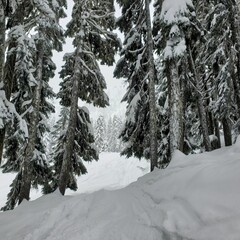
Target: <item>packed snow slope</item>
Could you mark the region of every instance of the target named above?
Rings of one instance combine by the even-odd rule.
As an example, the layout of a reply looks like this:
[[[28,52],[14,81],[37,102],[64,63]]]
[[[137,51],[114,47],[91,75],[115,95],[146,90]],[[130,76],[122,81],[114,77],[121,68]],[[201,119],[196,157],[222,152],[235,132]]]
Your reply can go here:
[[[180,239],[209,240],[240,240],[240,234],[240,140],[236,145],[211,152],[197,155],[185,156],[177,151],[169,167],[164,170],[157,170],[140,178],[135,182],[124,188],[116,190],[101,190],[94,192],[62,197],[58,192],[42,197],[34,201],[24,203],[12,211],[0,213],[0,238],[6,240],[138,240],[176,240]],[[109,175],[112,170],[106,165],[104,174]],[[123,166],[119,163],[116,167],[120,171]],[[123,171],[129,171],[126,167]]]

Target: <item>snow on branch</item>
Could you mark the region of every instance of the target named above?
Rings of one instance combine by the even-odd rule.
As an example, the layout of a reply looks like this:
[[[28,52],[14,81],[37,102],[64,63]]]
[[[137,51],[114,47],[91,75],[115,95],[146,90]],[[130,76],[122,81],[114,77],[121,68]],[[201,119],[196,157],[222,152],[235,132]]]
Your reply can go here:
[[[14,119],[16,119],[19,125],[19,128],[20,130],[23,134],[25,138],[28,138],[28,130],[26,122],[22,119],[22,118],[16,111],[15,107],[12,103],[7,100],[4,90],[0,90],[0,129],[3,129],[7,124],[12,123]]]
[[[168,24],[170,24],[178,22],[180,20],[181,22],[186,21],[188,21],[188,19],[184,17],[185,13],[189,12],[188,8],[193,6],[192,0],[164,0],[162,6],[161,18]]]

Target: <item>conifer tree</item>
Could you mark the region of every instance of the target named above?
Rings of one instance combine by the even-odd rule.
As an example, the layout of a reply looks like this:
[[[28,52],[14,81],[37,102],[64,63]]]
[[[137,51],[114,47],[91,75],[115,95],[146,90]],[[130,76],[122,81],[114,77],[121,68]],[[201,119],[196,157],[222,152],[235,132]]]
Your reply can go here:
[[[126,114],[126,119],[124,128],[120,136],[125,143],[126,141],[126,146],[122,153],[128,157],[133,155],[139,158],[144,157],[149,159],[151,156],[151,171],[157,164],[157,150],[155,122],[156,121],[155,112],[155,82],[152,45],[151,28],[149,8],[149,1],[123,1],[119,0],[118,2],[122,10],[122,15],[118,20],[117,24],[121,32],[123,32],[125,38],[123,44],[123,48],[120,53],[121,57],[116,66],[114,74],[116,78],[125,78],[128,83],[128,89],[122,101],[126,101],[128,104]]]
[[[16,55],[15,70],[16,84],[12,100],[28,124],[28,129],[29,133],[28,140],[20,144],[17,150],[17,156],[10,156],[9,160],[4,166],[7,171],[17,169],[18,173],[11,186],[12,187],[4,210],[12,209],[17,203],[21,203],[23,199],[29,200],[30,190],[31,186],[37,187],[40,184],[44,184],[49,175],[49,170],[46,162],[45,149],[43,141],[43,136],[47,130],[46,120],[50,113],[54,111],[54,107],[46,100],[54,95],[48,84],[49,79],[54,76],[53,72],[56,68],[51,59],[53,49],[61,50],[63,38],[62,30],[58,24],[57,19],[58,14],[53,11],[51,4],[47,1],[42,2],[35,1],[28,4],[33,4],[31,9],[35,9],[26,18],[26,22],[22,25],[17,26],[12,29],[13,34],[16,38],[16,45],[15,49]],[[36,34],[30,40],[26,34],[31,29],[35,30]],[[18,138],[12,139],[16,143],[20,143]],[[34,70],[33,65],[37,67]],[[10,150],[12,141],[10,142]],[[8,150],[7,153],[12,154]]]
[[[6,29],[11,31],[7,40],[8,44],[7,47],[6,60],[4,64],[4,74],[3,76],[4,88],[7,100],[10,101],[14,87],[16,86],[15,68],[16,56],[16,51],[15,51],[17,47],[16,37],[10,38],[12,31],[16,30],[15,31],[20,27],[19,31],[23,30],[21,28],[24,24],[24,18],[28,16],[32,10],[32,4],[27,0],[19,1],[21,0],[14,0],[10,1],[2,1],[5,2],[5,6],[6,10],[5,11],[7,15],[6,28]],[[0,132],[0,160],[2,157],[3,147],[5,138],[6,128],[4,127]]]
[[[106,151],[106,125],[104,117],[101,115],[100,115],[97,120],[94,132],[95,140],[95,145],[99,153],[102,152]]]
[[[73,38],[73,44],[75,48],[73,53],[66,54],[64,58],[65,64],[61,72],[61,77],[63,81],[61,84],[61,89],[58,95],[61,100],[62,105],[70,108],[70,118],[65,136],[63,137],[64,153],[62,157],[62,163],[60,175],[58,177],[58,185],[60,192],[64,195],[66,188],[72,186],[73,177],[76,173],[78,175],[86,173],[86,169],[83,164],[82,160],[87,161],[97,160],[98,158],[96,150],[92,146],[94,138],[89,116],[87,109],[78,107],[78,99],[91,103],[96,106],[103,107],[109,104],[107,95],[104,92],[106,85],[104,78],[100,71],[97,60],[103,64],[112,65],[114,61],[114,56],[119,46],[119,42],[116,36],[112,31],[114,27],[114,21],[113,12],[114,8],[112,0],[101,2],[94,0],[83,0],[81,1],[75,1],[72,14],[72,20],[68,23],[66,35]]]
[[[112,119],[111,126],[111,130],[108,141],[108,146],[109,152],[121,152],[123,149],[123,145],[122,141],[119,137],[121,133],[121,131],[123,127],[123,123],[120,117],[116,115],[114,115]]]
[[[110,140],[112,132],[113,125],[112,122],[112,118],[111,116],[108,120],[107,127],[106,137],[107,145],[107,151],[110,152],[111,152],[110,147],[110,143],[109,145],[110,141]]]
[[[207,120],[204,104],[204,93],[201,80],[197,66],[197,57],[198,53],[195,47],[201,40],[201,27],[195,13],[195,9],[193,3],[190,1],[176,3],[173,13],[170,3],[173,0],[155,1],[154,32],[156,48],[159,56],[163,57],[163,65],[164,71],[168,80],[169,117],[170,131],[170,160],[175,148],[183,151],[185,131],[185,123],[184,119],[186,107],[186,99],[184,99],[186,89],[190,86],[193,91],[196,100],[197,111],[202,131],[204,145],[206,150],[209,151],[211,147],[208,131]]]
[[[4,71],[3,73],[4,68],[5,50],[5,33],[6,35],[5,24],[6,20],[5,19],[5,9],[3,3],[3,1],[1,1],[0,4],[0,77],[1,91],[3,91],[3,81]],[[0,167],[1,165],[2,155],[3,151],[3,147],[4,141],[2,140],[0,140]],[[4,129],[3,131],[4,126],[2,126],[0,130],[0,137],[4,135]],[[2,98],[1,96],[1,101],[3,101]],[[5,94],[5,93],[6,92],[2,93]]]
[[[6,43],[5,39],[6,31],[6,18],[10,16],[11,14],[15,12],[17,3],[15,1],[11,1],[7,3],[6,1],[1,1],[0,6],[0,62],[0,102],[1,100],[0,106],[1,104],[0,113],[0,166],[1,164],[2,155],[3,151],[3,146],[6,126],[13,125],[14,123],[19,126],[19,131],[15,134],[19,134],[23,137],[21,138],[28,137],[27,128],[24,121],[23,121],[21,117],[16,111],[14,105],[9,102],[9,98],[8,98],[6,90],[7,88],[6,83],[4,80],[6,71],[4,65],[5,67],[5,49]],[[24,135],[21,134],[24,133]]]
[[[163,62],[161,58],[160,56],[160,58],[155,60],[156,69],[157,77],[157,86],[156,90],[157,94],[156,93],[157,101],[157,106],[159,110],[157,116],[158,136],[159,141],[158,142],[158,156],[159,160],[158,164],[159,168],[164,168],[168,166],[170,159],[170,152],[169,143],[170,139],[169,132],[170,134],[169,123],[169,118],[168,89],[168,85],[166,76],[164,71],[163,70]]]
[[[58,186],[58,180],[61,170],[64,151],[65,138],[68,125],[69,124],[70,112],[68,107],[62,107],[60,113],[59,118],[55,125],[53,127],[53,131],[51,132],[52,138],[52,151],[49,156],[50,165],[51,171],[51,175],[48,182],[46,182],[43,188],[43,193],[46,194],[50,193],[56,190]],[[74,176],[72,174],[71,176],[71,180],[69,183],[68,188],[69,188],[76,191],[77,187]],[[82,163],[81,168],[82,166],[82,172],[87,172],[87,171]]]
[[[225,142],[226,146],[232,145],[232,123],[236,123],[239,118],[239,91],[240,91],[238,78],[239,66],[239,36],[238,38],[239,32],[236,23],[238,21],[237,4],[235,1],[222,1],[209,1],[209,10],[206,16],[206,27],[208,31],[208,36],[204,51],[208,54],[204,55],[205,63],[208,67],[208,73],[207,77],[208,81],[208,87],[211,99],[209,103],[209,108],[217,122],[221,122],[222,124]],[[239,134],[236,126],[236,135]]]

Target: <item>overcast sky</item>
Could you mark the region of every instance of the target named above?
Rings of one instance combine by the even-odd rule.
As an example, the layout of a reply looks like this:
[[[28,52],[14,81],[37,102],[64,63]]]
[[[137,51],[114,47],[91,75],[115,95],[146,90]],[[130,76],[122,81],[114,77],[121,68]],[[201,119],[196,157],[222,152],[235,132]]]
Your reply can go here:
[[[104,109],[100,108],[94,108],[93,106],[80,102],[79,105],[83,104],[89,108],[91,117],[95,120],[99,115],[103,115],[107,117],[107,118],[115,114],[119,115],[124,117],[126,108],[126,104],[120,102],[126,90],[126,85],[123,80],[113,78],[114,66],[110,67],[106,66],[100,66],[103,74],[105,78],[107,85],[106,93],[108,94],[110,101],[110,106]],[[63,52],[57,53],[56,51],[54,54],[53,59],[57,66],[57,70],[56,73],[55,78],[50,81],[50,84],[53,88],[56,93],[59,91],[59,84],[61,80],[58,73],[61,69],[63,63],[62,59],[64,54],[73,51],[72,43],[72,39],[67,39],[65,46],[64,44]],[[61,26],[65,29],[66,24],[70,21],[71,12],[73,4],[73,0],[68,0],[68,7],[67,11],[68,17],[60,21]],[[56,100],[55,102],[57,114],[59,113],[60,106]],[[116,7],[116,17],[120,16],[120,11],[118,7]]]

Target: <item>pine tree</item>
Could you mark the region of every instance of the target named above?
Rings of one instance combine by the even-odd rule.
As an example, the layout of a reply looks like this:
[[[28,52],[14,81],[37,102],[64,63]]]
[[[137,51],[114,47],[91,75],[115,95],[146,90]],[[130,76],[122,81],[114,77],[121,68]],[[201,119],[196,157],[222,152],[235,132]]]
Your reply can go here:
[[[112,117],[111,116],[108,120],[107,127],[106,137],[107,147],[107,151],[110,152],[111,152],[110,140],[111,138],[113,127],[112,121]]]
[[[0,4],[0,86],[1,91],[3,91],[3,78],[4,74],[3,69],[4,71],[5,47],[5,36],[6,32],[5,25],[6,20],[5,19],[5,9],[3,3],[3,1],[1,1]],[[0,140],[0,167],[1,165],[2,155],[3,151],[3,147],[4,141],[2,140]],[[3,136],[5,131],[3,130],[4,126],[1,126],[0,133],[0,137]],[[3,94],[5,95],[5,91]],[[2,98],[1,96],[1,100],[2,102]]]
[[[1,1],[0,4],[0,83],[1,95],[5,96],[5,92],[1,92],[3,91],[3,81],[4,71],[5,47],[5,36],[6,32],[5,25],[6,19],[5,12],[5,8],[3,4],[3,1]],[[3,151],[3,147],[4,141],[2,140],[0,140],[0,167],[1,165],[2,155]],[[4,126],[1,126],[0,133],[0,137],[4,135]],[[1,97],[1,101],[4,101],[3,97]],[[2,116],[1,117],[2,119]]]
[[[68,127],[65,135],[63,139],[64,143],[64,153],[62,157],[62,162],[61,171],[58,180],[58,185],[60,192],[64,195],[66,188],[71,185],[74,174],[80,175],[86,173],[82,160],[87,161],[97,160],[98,158],[96,150],[92,146],[94,139],[93,133],[91,128],[89,115],[85,108],[78,108],[78,98],[99,107],[105,107],[108,103],[108,98],[104,91],[106,84],[103,76],[100,71],[98,64],[98,60],[103,64],[112,65],[114,61],[114,56],[119,46],[119,42],[115,34],[111,33],[114,27],[114,22],[113,11],[114,9],[112,1],[105,1],[101,3],[95,0],[84,0],[82,1],[76,1],[73,8],[72,19],[69,23],[66,35],[73,38],[73,44],[75,48],[74,53],[66,54],[64,58],[65,64],[61,72],[61,77],[63,81],[61,84],[61,89],[58,95],[61,99],[62,106],[70,107],[70,115]]]
[[[121,152],[123,149],[123,143],[119,137],[121,133],[123,127],[123,123],[120,117],[116,115],[114,115],[111,121],[111,128],[108,140],[108,146],[109,152]]]
[[[62,31],[56,20],[56,15],[46,1],[45,4],[38,2],[35,3],[37,8],[41,14],[36,19],[36,30],[38,31],[35,42],[37,52],[36,57],[36,76],[35,78],[37,82],[35,88],[34,88],[32,104],[33,109],[29,116],[30,123],[29,128],[29,140],[23,155],[22,169],[22,177],[21,188],[19,194],[19,204],[24,199],[29,200],[29,196],[31,184],[35,185],[40,184],[44,184],[46,178],[48,174],[48,168],[44,159],[44,147],[41,142],[43,133],[46,129],[44,122],[44,115],[48,116],[49,111],[53,112],[53,107],[45,100],[46,94],[51,96],[52,92],[49,88],[47,81],[49,80],[49,74],[55,67],[51,70],[52,65],[48,58],[53,54],[51,53],[52,49],[61,50],[62,40]],[[33,166],[29,165],[32,161]]]
[[[62,166],[64,151],[64,146],[66,142],[66,132],[68,127],[70,115],[70,112],[68,107],[62,107],[60,112],[59,119],[54,126],[53,129],[52,135],[53,143],[52,142],[53,147],[52,152],[49,157],[50,157],[51,172],[52,172],[49,182],[46,182],[43,189],[43,193],[45,194],[50,193],[54,191],[58,188],[59,174],[60,176]],[[87,170],[84,165],[81,159],[76,157],[76,159],[75,157],[76,162],[73,162],[73,166],[75,166],[74,171],[71,173],[69,182],[67,186],[69,188],[73,190],[77,190],[77,185],[75,177],[73,174],[83,174],[87,173]]]
[[[16,59],[14,72],[17,84],[13,90],[13,98],[12,100],[28,124],[28,130],[29,132],[28,141],[21,143],[18,138],[11,139],[8,149],[12,147],[12,143],[18,143],[20,149],[16,149],[17,155],[12,156],[10,151],[6,151],[10,156],[9,160],[4,166],[6,171],[13,170],[18,170],[18,174],[12,184],[12,187],[4,210],[12,209],[17,203],[21,203],[23,199],[29,200],[30,190],[31,186],[36,187],[40,184],[44,185],[50,173],[46,160],[45,151],[45,147],[43,141],[43,135],[48,129],[46,121],[50,113],[54,111],[54,107],[50,104],[46,98],[52,98],[54,95],[48,84],[49,79],[54,76],[55,64],[51,61],[52,49],[61,50],[63,39],[62,30],[57,22],[57,18],[58,13],[54,13],[52,7],[47,0],[43,2],[38,1],[31,2],[33,11],[26,17],[26,22],[22,25],[17,26],[12,29],[12,34],[16,39],[16,46],[14,50],[16,54],[15,59]],[[27,37],[27,32],[34,28],[36,34],[30,39]],[[34,70],[33,65],[37,67]]]
[[[95,140],[95,145],[99,153],[106,151],[106,125],[105,121],[104,116],[100,115],[97,120],[94,132]]]
[[[14,11],[15,13],[15,6],[16,2],[12,1],[7,4],[7,2],[3,1],[1,1],[0,6],[0,26],[1,24],[0,31],[0,99],[1,103],[0,116],[0,166],[2,157],[4,140],[5,133],[5,129],[6,127],[14,124],[18,125],[18,129],[20,130],[15,133],[21,135],[22,138],[27,137],[28,137],[28,134],[26,125],[25,121],[22,120],[21,116],[17,113],[15,108],[14,105],[9,102],[9,97],[8,99],[6,88],[7,90],[6,82],[4,81],[6,69],[5,68],[5,48],[6,42],[5,44],[6,26],[6,17],[9,17]]]
[[[20,25],[12,28],[9,33],[9,37],[15,44],[16,48],[11,49],[15,52],[15,57],[14,77],[16,82],[14,88],[11,102],[13,103],[15,107],[17,112],[21,114],[26,121],[29,122],[28,115],[31,110],[32,94],[32,87],[35,82],[34,72],[35,70],[33,66],[34,64],[33,60],[35,52],[35,45],[34,40],[29,38],[26,34],[24,27]],[[17,124],[14,124],[13,127],[7,129],[7,134],[5,144],[5,157],[7,160],[3,166],[3,172],[9,172],[13,171],[18,172],[20,168],[21,161],[20,157],[22,154],[20,150],[24,149],[25,143],[24,139],[18,138],[22,136],[14,134],[18,128]]]
[[[32,10],[32,4],[27,0],[22,1],[18,0],[14,0],[10,1],[6,1],[5,4],[6,12],[8,19],[6,25],[6,29],[10,31],[10,35],[9,33],[10,37],[13,30],[17,34],[16,29],[21,28],[18,30],[22,31],[22,29],[21,29],[24,24],[24,17],[28,16]],[[16,85],[15,68],[16,57],[16,53],[17,43],[15,35],[13,38],[9,37],[7,38],[8,46],[6,56],[6,60],[4,66],[4,74],[3,78],[5,94],[8,101],[11,99],[12,93],[13,90]],[[0,132],[0,158],[2,158],[3,146],[3,142],[4,144],[6,129],[8,128],[3,128]]]
[[[128,83],[128,89],[123,99],[128,103],[126,114],[126,119],[123,130],[120,136],[126,144],[126,148],[121,152],[128,157],[133,155],[139,158],[143,157],[150,158],[151,156],[151,171],[156,166],[157,162],[156,152],[157,152],[155,123],[156,119],[155,114],[155,76],[153,59],[152,42],[150,20],[149,5],[149,1],[138,1],[136,0],[132,2],[122,1],[117,1],[122,9],[122,15],[118,20],[117,24],[119,28],[124,34],[125,38],[123,44],[123,48],[120,53],[121,57],[116,66],[114,74],[116,78],[125,78]]]
[[[169,4],[170,0],[159,1],[161,0],[155,2],[154,28],[155,44],[159,57],[163,57],[163,71],[165,72],[168,83],[169,114],[170,138],[170,160],[175,149],[184,150],[184,141],[186,125],[184,118],[187,105],[188,104],[184,96],[190,85],[196,99],[197,112],[199,117],[200,124],[202,131],[204,145],[206,150],[209,151],[211,147],[208,131],[207,120],[204,104],[204,93],[201,80],[197,66],[198,64],[197,59],[198,53],[195,47],[201,40],[201,30],[202,28],[196,16],[195,9],[193,3],[190,1],[176,3],[173,13]]]
[[[239,91],[240,91],[238,78],[239,66],[239,45],[238,41],[239,37],[237,37],[239,33],[236,23],[238,20],[237,5],[235,1],[222,1],[209,1],[209,10],[206,16],[206,26],[208,33],[206,45],[204,51],[208,52],[205,57],[205,63],[208,67],[208,73],[207,77],[208,81],[208,87],[211,99],[209,103],[209,107],[216,121],[222,123],[225,142],[226,146],[232,145],[232,123],[236,123],[239,118]],[[238,135],[237,130],[235,135]]]
[[[158,82],[157,83],[156,93],[157,100],[158,114],[157,119],[158,119],[157,123],[158,129],[158,156],[159,160],[158,164],[159,168],[164,168],[168,166],[170,159],[170,150],[169,145],[170,139],[169,132],[170,134],[169,118],[168,89],[168,84],[166,76],[163,67],[163,62],[161,58],[157,59],[155,64],[156,66],[157,78]]]

